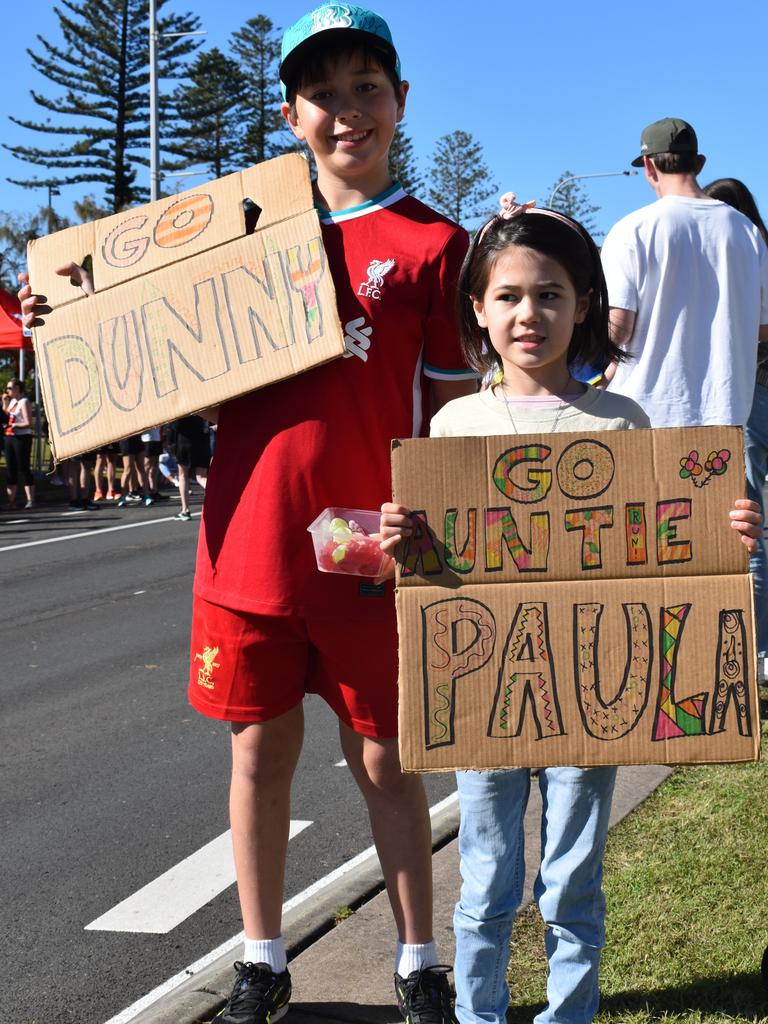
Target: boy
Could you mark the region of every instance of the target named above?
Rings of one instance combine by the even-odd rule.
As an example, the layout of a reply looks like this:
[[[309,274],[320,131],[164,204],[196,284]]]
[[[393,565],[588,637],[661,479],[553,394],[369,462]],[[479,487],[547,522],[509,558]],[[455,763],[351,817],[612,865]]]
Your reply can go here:
[[[217,1024],[271,1024],[287,1013],[291,987],[280,926],[290,815],[290,786],[302,743],[304,693],[319,693],[338,715],[342,750],[366,802],[398,933],[395,973],[398,1006],[407,1024],[455,1024],[445,967],[439,967],[432,931],[431,836],[427,803],[420,777],[401,773],[397,747],[397,631],[391,587],[317,571],[307,526],[324,507],[378,508],[391,494],[389,451],[391,438],[423,434],[432,410],[474,389],[474,374],[462,362],[454,322],[454,290],[467,242],[465,232],[405,193],[391,178],[387,154],[408,93],[388,26],[373,11],[334,2],[315,9],[286,31],[282,48],[283,115],[295,136],[311,148],[317,167],[315,194],[347,348],[346,357],[228,403],[218,410],[217,446],[208,481],[195,578],[189,697],[200,712],[232,723],[233,765],[230,804],[233,843],[246,944],[231,996]],[[33,319],[34,298],[27,283],[19,293],[28,323]],[[69,265],[58,270],[90,290],[80,268]]]
[[[230,809],[246,948],[229,1003],[216,1019],[219,1024],[258,1024],[279,1019],[287,1010],[291,984],[280,929],[284,868],[288,844],[290,784],[302,743],[304,692],[319,692],[339,717],[343,754],[365,798],[398,932],[395,974],[398,1006],[408,1024],[454,1023],[445,969],[439,969],[432,932],[430,824],[421,779],[401,773],[397,748],[397,638],[392,592],[353,578],[317,572],[307,526],[326,505],[376,509],[390,494],[389,439],[420,434],[431,408],[472,389],[473,374],[462,363],[453,322],[453,291],[467,239],[463,231],[403,192],[389,174],[388,155],[395,128],[403,115],[407,91],[388,26],[376,13],[346,4],[325,4],[286,30],[282,48],[283,115],[295,136],[310,147],[318,167],[315,194],[347,344],[346,358],[228,403],[219,410],[217,451],[210,473],[198,553],[193,616],[190,702],[204,714],[232,722],[233,768]],[[214,672],[198,672],[204,649],[218,648]],[[344,622],[344,649],[339,646],[338,622]]]

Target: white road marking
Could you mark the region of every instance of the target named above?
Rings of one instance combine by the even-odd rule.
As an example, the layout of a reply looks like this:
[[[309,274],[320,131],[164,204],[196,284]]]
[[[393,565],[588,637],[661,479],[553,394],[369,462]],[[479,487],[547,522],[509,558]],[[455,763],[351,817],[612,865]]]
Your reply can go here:
[[[175,521],[175,515],[147,520],[141,522],[126,524],[118,526],[97,528],[96,529],[74,534],[0,547],[0,552],[16,550],[60,542],[80,539],[99,535],[103,533],[108,533],[153,525],[160,523]],[[192,519],[200,516],[200,512],[192,513]],[[67,515],[71,513],[63,513]]]
[[[164,997],[219,958],[229,953],[244,942],[244,931],[237,934],[159,986],[105,1023],[106,1024],[128,1024],[140,1013]],[[371,846],[347,862],[317,881],[283,904],[283,914],[310,898],[358,866],[377,856],[375,847]],[[434,816],[458,802],[458,794],[454,792],[446,798],[430,808],[430,816]]]
[[[336,767],[347,767],[347,763],[345,759],[344,759],[334,765]]]
[[[155,934],[166,934],[222,892],[237,880],[232,852],[231,834],[228,830],[126,899],[96,920],[85,926],[85,930],[95,930]],[[313,822],[292,820],[290,824],[290,836],[291,840]]]

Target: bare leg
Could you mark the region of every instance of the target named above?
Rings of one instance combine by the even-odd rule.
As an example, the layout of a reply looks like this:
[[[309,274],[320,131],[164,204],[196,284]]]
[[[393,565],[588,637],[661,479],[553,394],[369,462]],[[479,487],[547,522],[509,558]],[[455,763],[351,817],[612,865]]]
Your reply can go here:
[[[179,494],[181,503],[181,512],[189,512],[189,481],[190,471],[189,467],[183,466],[179,463],[178,468]]]
[[[290,786],[303,741],[303,709],[300,705],[268,723],[232,724],[232,745],[233,765],[230,795],[230,814],[239,897],[246,937],[254,939],[272,939],[280,935],[283,890],[290,824]]]
[[[116,458],[114,454],[109,453],[105,456],[106,462],[107,492],[109,494],[114,494],[116,481]]]
[[[426,943],[433,939],[432,914],[431,832],[427,801],[420,776],[404,774],[401,770],[396,739],[376,739],[358,734],[340,722],[341,744],[349,767],[366,800],[374,841],[381,862],[388,893],[400,940],[405,943]]]
[[[126,497],[130,491],[134,489],[134,464],[135,466],[134,456],[127,454],[122,455],[123,467],[123,471],[121,479],[121,494]]]
[[[195,474],[196,480],[199,486],[204,490],[205,490],[207,484],[207,480],[208,470],[203,467],[195,467]]]
[[[106,457],[103,453],[98,453],[96,456],[93,474],[95,483],[94,499],[98,500],[104,493],[102,489],[102,482]]]

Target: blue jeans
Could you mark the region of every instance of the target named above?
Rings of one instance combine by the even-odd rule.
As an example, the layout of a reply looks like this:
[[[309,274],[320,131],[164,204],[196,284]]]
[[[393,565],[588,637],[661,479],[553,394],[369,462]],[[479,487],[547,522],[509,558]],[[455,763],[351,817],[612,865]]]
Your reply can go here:
[[[756,382],[752,409],[745,430],[746,467],[748,496],[759,503],[761,512],[765,514],[763,490],[768,472],[768,388]],[[764,656],[768,653],[768,559],[765,541],[761,537],[758,552],[750,557],[750,570],[754,575],[757,646],[759,655]]]
[[[536,1018],[535,1024],[590,1024],[599,1004],[598,973],[600,953],[605,941],[605,902],[602,890],[602,863],[616,773],[614,766],[585,770],[567,767],[540,769],[538,780],[542,796],[541,863],[533,891],[547,929],[545,940],[549,971],[547,986],[548,1005]],[[505,771],[457,773],[461,815],[459,842],[462,888],[453,919],[456,938],[456,1013],[460,1024],[504,1024],[509,995],[505,978],[513,922],[522,898],[525,875],[523,819],[530,791],[530,773],[527,768]]]

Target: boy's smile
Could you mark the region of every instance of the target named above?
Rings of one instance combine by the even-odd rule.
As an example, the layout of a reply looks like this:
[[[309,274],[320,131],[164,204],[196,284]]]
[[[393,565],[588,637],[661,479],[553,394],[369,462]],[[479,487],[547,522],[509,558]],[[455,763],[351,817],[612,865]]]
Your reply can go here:
[[[403,115],[408,84],[401,82],[399,94],[387,73],[379,65],[365,62],[363,55],[353,52],[341,55],[324,69],[323,81],[301,85],[293,105],[283,104],[283,113],[296,137],[307,143],[317,161],[319,190],[326,197],[340,187],[357,191],[363,199],[372,198],[387,188],[391,182],[388,160],[389,149],[397,125]]]

